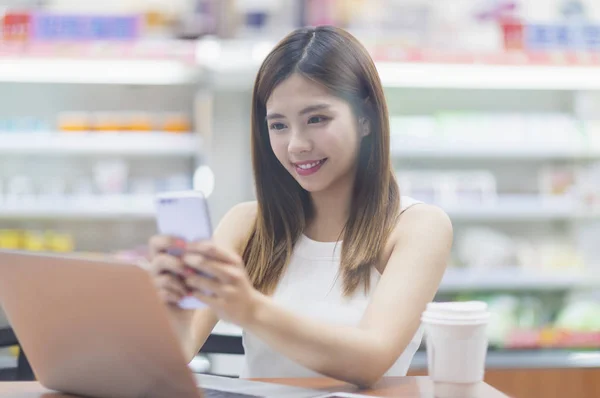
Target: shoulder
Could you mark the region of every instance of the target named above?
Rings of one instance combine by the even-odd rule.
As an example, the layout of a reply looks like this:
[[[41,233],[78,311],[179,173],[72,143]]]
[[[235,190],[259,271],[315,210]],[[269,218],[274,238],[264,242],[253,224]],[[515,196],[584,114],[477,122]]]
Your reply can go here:
[[[258,212],[258,203],[255,201],[249,201],[240,203],[234,206],[228,211],[224,217],[224,219],[228,219],[232,221],[243,222],[247,222],[251,221],[253,222]]]
[[[402,212],[398,218],[392,234],[394,243],[394,246],[417,240],[426,240],[433,244],[437,244],[445,246],[451,246],[453,239],[453,228],[450,218],[444,210],[437,206],[421,203],[414,203]]]
[[[225,245],[234,250],[241,255],[253,229],[258,211],[258,206],[256,201],[250,201],[241,203],[234,206],[224,215],[214,233],[214,239],[219,243]]]

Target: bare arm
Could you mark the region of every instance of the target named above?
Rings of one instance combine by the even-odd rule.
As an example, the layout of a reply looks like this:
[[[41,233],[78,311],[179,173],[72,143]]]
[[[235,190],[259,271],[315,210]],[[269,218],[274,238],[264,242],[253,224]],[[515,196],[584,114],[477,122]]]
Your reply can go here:
[[[405,212],[401,217],[393,237],[395,245],[382,277],[375,290],[370,303],[358,327],[350,327],[329,325],[293,313],[279,306],[266,296],[260,296],[255,315],[245,327],[281,353],[301,364],[322,374],[362,386],[368,386],[380,379],[402,353],[416,332],[420,323],[420,316],[427,303],[433,299],[445,270],[452,243],[452,227],[447,215],[437,208],[425,205],[418,205]]]
[[[213,233],[213,241],[217,244],[232,251],[241,256],[253,225],[256,212],[256,205],[253,201],[234,206],[223,218]],[[197,354],[206,341],[219,319],[215,312],[209,308],[205,308],[196,311],[187,329],[189,331],[190,351],[185,351],[191,354],[190,360]]]

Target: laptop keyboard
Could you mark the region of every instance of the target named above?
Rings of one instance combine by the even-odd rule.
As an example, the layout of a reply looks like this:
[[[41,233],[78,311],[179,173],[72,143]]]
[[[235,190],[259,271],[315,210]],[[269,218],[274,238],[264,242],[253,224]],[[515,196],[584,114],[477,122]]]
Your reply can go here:
[[[208,389],[202,389],[203,394],[204,398],[262,398],[262,396],[255,395],[251,395],[239,393]]]

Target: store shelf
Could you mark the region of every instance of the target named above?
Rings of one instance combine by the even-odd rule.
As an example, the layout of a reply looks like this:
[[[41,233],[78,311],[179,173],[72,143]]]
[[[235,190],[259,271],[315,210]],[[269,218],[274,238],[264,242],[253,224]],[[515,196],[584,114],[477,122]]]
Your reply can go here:
[[[41,83],[121,84],[165,85],[178,84],[187,84],[198,80],[202,70],[195,65],[196,43],[192,42],[171,40],[140,40],[142,41],[110,42],[84,42],[61,43],[45,42],[24,44],[12,42],[0,42],[0,82]]]
[[[564,208],[551,206],[546,207],[542,206],[537,207],[524,204],[522,206],[518,205],[504,206],[500,205],[480,206],[481,205],[456,207],[454,206],[441,206],[448,214],[453,221],[472,222],[513,222],[518,221],[522,222],[537,221],[555,221],[574,220],[585,216],[574,212],[573,208],[565,207]],[[596,217],[596,214],[589,214],[588,217]]]
[[[600,367],[600,352],[596,351],[584,352],[551,350],[547,351],[540,350],[538,351],[489,351],[486,358],[486,369],[529,369],[558,368],[562,369],[571,368],[595,368]],[[415,354],[411,365],[411,369],[415,370],[427,368],[427,361],[426,352],[420,351]]]
[[[476,201],[467,197],[459,197],[452,203],[435,203],[435,200],[425,200],[425,202],[436,204],[447,212],[453,221],[470,222],[514,222],[574,221],[584,218],[594,218],[598,216],[597,212],[588,211],[579,207],[576,199],[545,197],[533,194],[500,194],[495,198],[488,193],[489,198],[481,201]]]
[[[69,198],[56,201],[46,200],[21,200],[16,203],[4,203],[0,201],[0,218],[45,218],[49,219],[56,218],[62,218],[71,219],[75,218],[106,219],[124,217],[145,218],[154,217],[154,212],[152,198],[130,198],[125,196],[118,199],[98,198],[86,200],[76,200]],[[496,207],[484,208],[465,207],[460,209],[445,208],[453,222],[502,222],[559,221],[576,221],[580,219],[600,218],[599,213],[579,214],[574,215],[568,211],[552,209],[525,209]]]
[[[123,196],[101,197],[83,199],[71,198],[51,200],[45,199],[30,200],[22,199],[16,202],[0,202],[0,219],[49,219],[74,220],[81,219],[90,220],[151,219],[155,215],[153,197],[144,195],[138,196]]]
[[[586,65],[550,63],[546,64],[530,63],[524,58],[522,64],[482,63],[475,60],[469,63],[449,62],[403,62],[379,61],[377,55],[373,55],[376,60],[376,66],[384,86],[394,88],[419,88],[517,90],[600,90],[600,69],[593,64]],[[198,63],[213,73],[212,83],[221,88],[249,88],[262,61],[276,43],[268,41],[253,41],[234,40],[230,41],[204,40],[198,44]],[[499,62],[507,62],[499,56]]]
[[[134,156],[193,156],[199,153],[201,144],[198,137],[193,134],[176,134],[156,132],[148,133],[125,133],[115,132],[81,133],[0,133],[0,154],[75,155],[112,154]]]
[[[388,87],[484,89],[543,90],[600,90],[600,68],[584,66],[526,65],[521,66],[515,65],[453,64],[378,62],[377,68],[384,85]]]
[[[532,291],[537,290],[565,290],[589,286],[600,286],[600,278],[594,276],[578,270],[525,270],[514,267],[505,269],[466,269],[450,268],[446,271],[438,291],[442,293],[451,293],[467,291],[520,290]]]
[[[154,85],[165,85],[188,84],[198,80],[201,74],[199,68],[170,60],[117,60],[95,59],[65,59],[43,58],[16,58],[1,57],[0,62],[0,82],[35,83],[101,84]]]
[[[567,145],[547,147],[533,143],[510,147],[503,145],[475,145],[469,144],[463,145],[428,142],[424,143],[410,143],[411,139],[407,138],[401,143],[397,143],[391,152],[393,157],[397,160],[428,159],[437,159],[460,160],[468,159],[485,160],[504,160],[508,161],[517,160],[537,161],[542,160],[586,160],[600,158],[600,151],[585,150],[581,148],[571,147]]]

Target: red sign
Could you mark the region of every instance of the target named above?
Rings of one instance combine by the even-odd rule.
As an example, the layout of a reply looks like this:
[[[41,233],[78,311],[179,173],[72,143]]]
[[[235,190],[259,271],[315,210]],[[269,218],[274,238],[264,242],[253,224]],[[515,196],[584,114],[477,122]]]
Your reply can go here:
[[[28,13],[7,13],[2,20],[2,40],[7,41],[26,41],[30,38],[31,24],[31,15]]]

